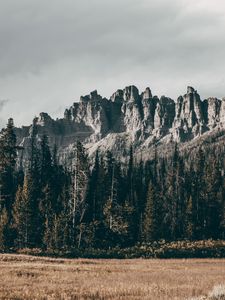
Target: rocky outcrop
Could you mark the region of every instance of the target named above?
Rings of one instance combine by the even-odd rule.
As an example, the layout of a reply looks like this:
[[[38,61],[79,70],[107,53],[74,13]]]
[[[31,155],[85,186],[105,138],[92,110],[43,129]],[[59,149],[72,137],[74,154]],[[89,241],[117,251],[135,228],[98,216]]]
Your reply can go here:
[[[220,122],[221,104],[221,100],[211,97],[206,100],[204,100],[205,110],[205,119],[207,124],[209,128],[213,128]]]
[[[220,114],[220,118],[219,118],[222,125],[224,125],[225,123],[225,98],[223,98],[221,102],[220,112],[219,116]]]
[[[175,132],[175,136],[178,140],[183,141],[191,139],[198,135],[203,134],[206,129],[206,121],[204,115],[204,105],[200,98],[199,94],[192,87],[188,87],[187,92],[184,96],[180,96],[177,101],[176,106],[176,115],[173,123],[173,127]]]
[[[53,120],[47,113],[41,113],[34,121],[37,131],[37,138],[44,134],[48,134],[51,145],[56,144],[60,150],[64,153],[79,139],[86,144],[91,154],[96,148],[106,149],[126,153],[126,146],[131,143],[139,150],[143,147],[147,147],[152,143],[156,141],[164,143],[171,141],[186,142],[200,136],[216,127],[225,127],[225,99],[222,100],[212,97],[202,101],[196,90],[192,87],[188,87],[185,95],[178,97],[176,102],[170,98],[165,96],[159,97],[153,95],[148,86],[141,94],[135,86],[129,86],[124,89],[119,89],[111,96],[109,100],[100,96],[95,90],[86,96],[82,96],[79,102],[75,102],[70,108],[66,109],[62,119]],[[26,144],[30,134],[30,126],[16,129],[18,141],[21,145]]]
[[[158,132],[157,136],[160,137],[166,135],[171,127],[174,119],[175,113],[175,104],[173,100],[164,96],[157,101],[154,121],[154,126],[155,132]]]
[[[146,88],[144,92],[140,94],[138,90],[135,86],[126,87],[124,90],[118,90],[111,98],[113,102],[117,102],[121,104],[121,109],[122,115],[119,117],[122,118],[121,125],[124,131],[130,134],[134,142],[137,141],[142,142],[149,136],[153,134],[160,135],[166,134],[171,126],[174,118],[175,112],[175,105],[173,100],[164,96],[159,99],[156,95],[153,98],[150,88]]]

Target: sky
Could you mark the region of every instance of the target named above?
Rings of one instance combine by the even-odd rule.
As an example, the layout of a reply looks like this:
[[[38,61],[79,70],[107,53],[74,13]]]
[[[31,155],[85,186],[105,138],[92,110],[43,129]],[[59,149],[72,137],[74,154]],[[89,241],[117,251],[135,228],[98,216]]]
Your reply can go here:
[[[118,89],[132,84],[137,86],[141,92],[149,85],[154,95],[165,95],[175,99],[180,95],[184,94],[188,85],[194,86],[198,91],[203,99],[213,95],[219,98],[225,97],[225,0],[217,0],[87,0],[0,0],[0,125],[4,124],[9,117],[13,117],[17,126],[30,124],[33,118],[41,112],[47,112],[54,118],[63,116],[64,109],[79,100],[81,95],[85,95],[96,89],[102,96],[109,97]]]

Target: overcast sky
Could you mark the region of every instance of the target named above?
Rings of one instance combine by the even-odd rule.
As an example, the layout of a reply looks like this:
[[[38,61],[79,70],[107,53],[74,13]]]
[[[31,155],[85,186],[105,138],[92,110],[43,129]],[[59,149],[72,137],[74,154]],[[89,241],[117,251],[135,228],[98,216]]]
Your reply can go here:
[[[53,117],[62,116],[64,109],[80,99],[80,95],[86,94],[95,89],[104,96],[108,97],[119,88],[134,84],[142,91],[148,85],[152,90],[153,94],[169,96],[175,98],[185,93],[187,85],[193,85],[199,92],[203,98],[210,96],[224,97],[225,91],[225,0],[61,0],[0,0],[0,115],[1,123],[11,116],[15,119],[16,125],[29,124],[35,115],[42,111],[46,111]]]

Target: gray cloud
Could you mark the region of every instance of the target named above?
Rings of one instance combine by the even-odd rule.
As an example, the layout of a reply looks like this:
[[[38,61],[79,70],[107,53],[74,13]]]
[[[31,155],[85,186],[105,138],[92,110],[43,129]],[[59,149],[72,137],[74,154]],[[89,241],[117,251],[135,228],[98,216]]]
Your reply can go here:
[[[3,108],[9,101],[8,99],[0,99],[0,112],[1,112]]]
[[[2,111],[5,106],[9,101],[8,99],[0,99],[0,129],[4,127],[6,123],[6,122],[3,116]]]
[[[135,84],[142,89],[149,84],[155,94],[166,94],[174,98],[185,91],[186,85],[193,84],[204,97],[214,95],[220,97],[225,96],[224,60],[225,44],[224,32],[225,24],[225,4],[223,0],[160,0],[156,1],[142,0],[64,0],[34,1],[26,0],[0,0],[0,97],[16,99],[8,104],[4,111],[7,116],[12,115],[19,124],[30,122],[33,116],[40,111],[47,111],[53,115],[57,115],[55,107],[67,106],[79,99],[80,94],[85,94],[96,88],[105,96],[109,96],[118,88],[122,88],[126,85]]]

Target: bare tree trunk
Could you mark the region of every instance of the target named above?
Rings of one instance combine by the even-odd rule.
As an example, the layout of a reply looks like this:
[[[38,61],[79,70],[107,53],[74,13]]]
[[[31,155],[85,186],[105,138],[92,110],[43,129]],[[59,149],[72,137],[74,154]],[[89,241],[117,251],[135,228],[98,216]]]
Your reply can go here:
[[[111,189],[111,193],[110,198],[111,206],[113,206],[113,200],[114,196],[113,198],[114,194],[113,196],[114,190],[114,166],[113,164],[112,178]],[[112,229],[113,223],[113,219],[111,209],[110,212],[110,217],[109,228]]]
[[[80,230],[78,242],[78,250],[80,248],[81,240],[83,231],[81,226],[80,229]]]
[[[73,193],[73,201],[72,216],[72,220],[73,234],[73,238],[75,242],[75,228],[76,214],[77,198],[78,187],[77,174],[77,169],[78,157],[77,150],[76,148],[75,160],[73,168],[74,168],[74,176]]]

